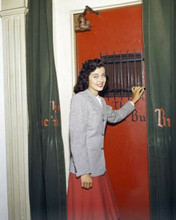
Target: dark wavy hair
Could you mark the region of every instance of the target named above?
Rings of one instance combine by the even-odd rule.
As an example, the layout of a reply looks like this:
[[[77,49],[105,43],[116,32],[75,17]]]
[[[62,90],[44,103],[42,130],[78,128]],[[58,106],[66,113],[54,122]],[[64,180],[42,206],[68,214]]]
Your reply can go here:
[[[95,58],[97,59],[90,60],[86,60],[82,65],[82,68],[79,74],[76,85],[75,84],[74,91],[76,93],[78,93],[87,89],[89,85],[89,77],[90,73],[96,70],[96,68],[105,67],[104,63],[99,59]]]

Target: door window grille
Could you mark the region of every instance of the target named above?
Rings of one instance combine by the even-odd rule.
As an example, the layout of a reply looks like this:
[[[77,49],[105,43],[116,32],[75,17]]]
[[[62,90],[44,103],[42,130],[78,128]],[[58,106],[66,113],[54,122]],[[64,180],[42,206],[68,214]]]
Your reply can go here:
[[[126,54],[119,53],[121,54],[105,55],[101,55],[100,53],[100,59],[104,62],[107,76],[108,78],[108,87],[104,94],[105,97],[128,97],[132,96],[131,88],[134,86],[143,86],[144,84],[143,63],[144,59],[142,55],[142,52],[138,53],[134,52],[135,53],[128,53],[128,50]]]

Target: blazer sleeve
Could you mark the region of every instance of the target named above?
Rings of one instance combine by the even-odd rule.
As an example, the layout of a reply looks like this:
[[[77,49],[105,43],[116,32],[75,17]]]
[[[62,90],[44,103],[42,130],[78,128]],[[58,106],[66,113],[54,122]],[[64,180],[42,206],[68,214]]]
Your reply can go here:
[[[125,118],[131,113],[135,110],[135,108],[133,104],[129,101],[127,103],[122,106],[119,110],[113,110],[112,107],[107,105],[106,108],[107,114],[107,118],[108,122],[112,123],[116,123],[119,122]]]
[[[76,176],[82,176],[80,175],[91,173],[88,156],[86,144],[87,123],[87,112],[86,101],[84,97],[78,94],[76,94],[72,99],[71,103],[70,116],[70,124],[69,128],[70,132],[70,137],[71,151],[73,159],[73,162],[76,169]]]

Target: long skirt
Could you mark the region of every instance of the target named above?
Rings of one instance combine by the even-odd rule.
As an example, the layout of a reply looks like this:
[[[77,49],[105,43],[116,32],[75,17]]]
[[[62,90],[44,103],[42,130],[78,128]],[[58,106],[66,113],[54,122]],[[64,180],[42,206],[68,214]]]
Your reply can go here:
[[[81,187],[81,179],[76,177],[76,175],[70,172],[69,179],[68,193],[67,200],[68,220],[118,220],[119,218],[119,212],[117,206],[115,195],[114,195],[110,181],[108,176],[107,173],[101,176],[96,177],[92,177],[93,185],[93,187],[89,189],[88,190]]]

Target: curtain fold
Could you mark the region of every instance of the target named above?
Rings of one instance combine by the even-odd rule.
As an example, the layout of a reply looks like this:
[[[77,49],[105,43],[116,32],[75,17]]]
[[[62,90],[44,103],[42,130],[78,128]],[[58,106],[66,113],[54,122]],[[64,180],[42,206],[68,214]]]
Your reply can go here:
[[[175,49],[175,33],[176,29],[175,25],[176,19],[176,2],[173,0],[143,0],[143,20],[144,42],[145,61],[146,71],[147,97],[148,130],[149,167],[150,183],[150,197],[151,219],[156,220],[176,219],[176,208],[175,204],[176,192],[176,132],[176,86]]]
[[[61,132],[61,127],[60,108],[56,74],[53,51],[52,20],[52,0],[28,0],[29,11],[27,15],[26,25],[27,65],[27,79],[28,101],[29,123],[29,188],[30,200],[31,216],[32,220],[53,220],[58,219],[62,220],[66,219],[66,191],[65,166],[63,144]]]

